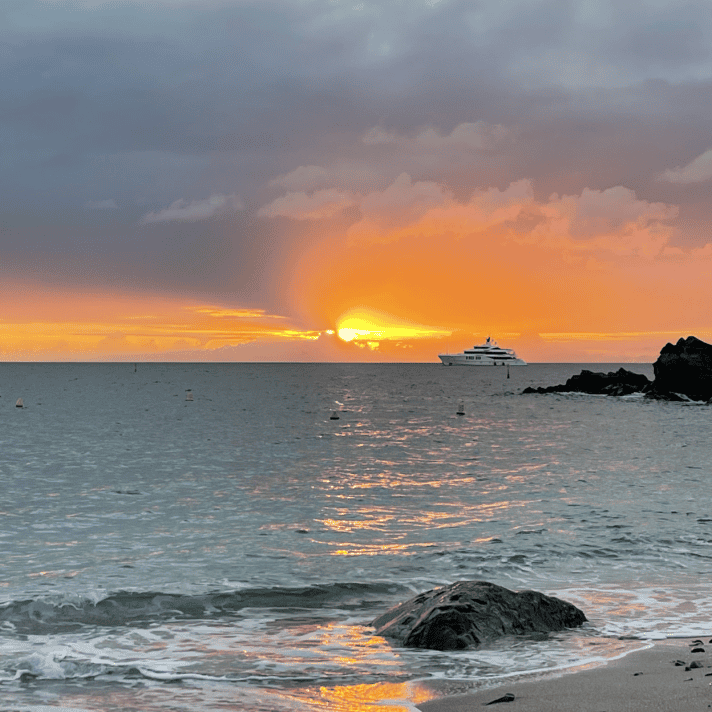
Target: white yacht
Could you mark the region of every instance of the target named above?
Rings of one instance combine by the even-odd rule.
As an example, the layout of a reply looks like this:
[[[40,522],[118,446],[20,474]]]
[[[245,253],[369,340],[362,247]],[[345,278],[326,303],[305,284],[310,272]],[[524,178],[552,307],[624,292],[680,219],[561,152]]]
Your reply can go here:
[[[466,349],[464,352],[456,354],[439,354],[439,357],[444,365],[491,366],[527,366],[526,362],[517,356],[513,349],[508,349],[500,347],[488,336],[484,344],[474,346],[470,349]]]

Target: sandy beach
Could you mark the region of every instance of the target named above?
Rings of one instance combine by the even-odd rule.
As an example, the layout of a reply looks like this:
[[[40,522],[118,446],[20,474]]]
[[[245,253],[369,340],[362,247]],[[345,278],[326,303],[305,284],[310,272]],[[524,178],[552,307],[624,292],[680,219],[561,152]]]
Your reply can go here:
[[[652,647],[629,654],[604,666],[559,676],[515,683],[472,693],[448,696],[422,703],[417,707],[423,712],[466,712],[488,705],[498,712],[696,712],[712,708],[712,641],[706,637],[694,639],[672,639],[656,642]]]

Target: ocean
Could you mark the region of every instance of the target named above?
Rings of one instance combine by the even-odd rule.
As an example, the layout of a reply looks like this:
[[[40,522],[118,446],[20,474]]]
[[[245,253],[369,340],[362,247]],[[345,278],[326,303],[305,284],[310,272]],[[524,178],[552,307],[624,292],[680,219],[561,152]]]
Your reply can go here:
[[[615,371],[621,364],[537,364],[516,368],[447,368],[437,364],[4,364],[0,364],[0,711],[119,710],[213,712],[217,710],[379,712],[410,709],[444,690],[463,691],[527,674],[594,666],[668,636],[712,634],[712,531],[710,409],[706,405],[572,394],[521,395],[524,387],[557,384],[584,368]],[[534,588],[582,607],[590,621],[582,628],[537,638],[505,639],[478,650],[447,652],[400,649],[373,635],[369,622],[390,607],[424,590],[465,579],[490,581],[516,590]],[[650,364],[623,364],[627,369],[653,376]]]

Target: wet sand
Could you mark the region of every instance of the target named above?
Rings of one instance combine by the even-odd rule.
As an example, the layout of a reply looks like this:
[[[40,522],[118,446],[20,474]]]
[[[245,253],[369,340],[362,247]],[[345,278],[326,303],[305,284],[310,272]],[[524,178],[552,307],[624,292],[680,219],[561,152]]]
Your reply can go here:
[[[638,651],[603,666],[554,677],[541,678],[470,693],[443,697],[419,704],[417,708],[424,712],[471,712],[510,694],[514,695],[514,700],[498,702],[487,707],[495,712],[698,712],[712,710],[712,644],[709,637],[694,639],[676,639],[656,642],[651,648]],[[691,652],[702,648],[705,652]]]

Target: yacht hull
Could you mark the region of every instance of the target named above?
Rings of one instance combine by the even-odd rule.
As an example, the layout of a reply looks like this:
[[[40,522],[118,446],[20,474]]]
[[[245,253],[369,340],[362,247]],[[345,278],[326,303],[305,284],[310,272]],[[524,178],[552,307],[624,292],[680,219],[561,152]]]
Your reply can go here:
[[[485,366],[526,366],[527,364],[524,360],[517,358],[500,359],[483,356],[478,360],[466,360],[465,354],[439,354],[439,358],[444,365],[451,366],[456,365],[480,367]]]

